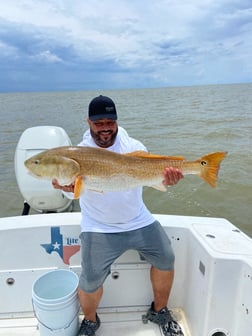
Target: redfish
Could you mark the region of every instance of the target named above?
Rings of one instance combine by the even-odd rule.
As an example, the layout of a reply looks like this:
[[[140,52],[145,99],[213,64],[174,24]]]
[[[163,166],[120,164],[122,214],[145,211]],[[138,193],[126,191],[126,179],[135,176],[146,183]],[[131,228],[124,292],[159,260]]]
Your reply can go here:
[[[213,187],[216,187],[216,182],[220,164],[227,152],[217,152],[208,154],[194,161],[186,161],[184,157],[176,156],[163,156],[140,151],[125,154],[121,154],[100,148],[73,146],[65,146],[47,150],[36,155],[26,160],[24,164],[31,173],[37,178],[57,179],[60,185],[64,185],[75,184],[74,193],[74,198],[78,198],[84,189],[88,189],[93,191],[102,192],[127,190],[133,188],[141,186],[147,186],[155,188],[162,191],[166,191],[166,187],[162,183],[164,176],[164,169],[168,167],[172,167],[180,169],[184,175],[192,174],[197,175]]]

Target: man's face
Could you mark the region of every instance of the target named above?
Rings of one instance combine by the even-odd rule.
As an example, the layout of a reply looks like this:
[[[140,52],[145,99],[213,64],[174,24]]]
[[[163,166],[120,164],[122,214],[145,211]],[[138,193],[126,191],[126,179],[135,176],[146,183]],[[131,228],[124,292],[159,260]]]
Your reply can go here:
[[[98,146],[103,148],[107,148],[113,145],[118,131],[118,127],[117,122],[116,120],[108,119],[100,119],[96,121],[92,121],[89,119],[87,119],[90,129],[91,135]]]

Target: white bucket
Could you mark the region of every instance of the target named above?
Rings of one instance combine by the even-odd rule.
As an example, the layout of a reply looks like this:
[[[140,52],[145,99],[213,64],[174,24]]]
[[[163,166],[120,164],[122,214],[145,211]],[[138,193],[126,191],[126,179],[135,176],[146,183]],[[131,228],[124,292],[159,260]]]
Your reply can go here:
[[[55,270],[47,273],[38,278],[33,285],[32,292],[32,298],[35,315],[39,322],[40,336],[47,336],[56,335],[65,336],[76,336],[79,328],[79,305],[77,293],[78,281],[79,283],[78,277],[74,272],[67,270]]]

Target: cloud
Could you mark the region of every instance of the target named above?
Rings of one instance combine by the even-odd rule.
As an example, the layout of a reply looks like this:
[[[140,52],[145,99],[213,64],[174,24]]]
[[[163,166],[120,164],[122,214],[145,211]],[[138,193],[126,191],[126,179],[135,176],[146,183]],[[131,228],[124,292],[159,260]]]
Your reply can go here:
[[[252,47],[252,8],[250,1],[204,0],[196,0],[181,2],[174,0],[161,0],[153,6],[153,1],[146,0],[129,1],[125,0],[87,1],[76,0],[72,2],[65,0],[58,1],[50,0],[12,0],[0,3],[0,65],[1,75],[4,80],[0,85],[0,91],[17,90],[39,90],[84,89],[134,87],[206,84],[232,82],[251,81],[252,71],[250,63]]]

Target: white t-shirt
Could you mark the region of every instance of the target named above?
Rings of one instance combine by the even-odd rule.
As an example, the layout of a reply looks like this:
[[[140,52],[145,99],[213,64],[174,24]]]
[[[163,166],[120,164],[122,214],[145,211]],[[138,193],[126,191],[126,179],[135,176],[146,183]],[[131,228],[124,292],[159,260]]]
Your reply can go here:
[[[142,187],[139,187],[125,191],[99,193],[94,191],[86,190],[84,185],[84,191],[79,199],[82,216],[81,227],[81,232],[96,232],[111,233],[134,230],[148,225],[154,222],[155,219],[146,207],[142,199]],[[119,126],[117,136],[114,144],[106,150],[108,150],[119,153],[127,153],[139,150],[147,151],[143,144],[137,140],[131,138],[123,128]],[[85,146],[98,147],[94,142],[89,130],[84,133],[83,139],[79,146]]]

